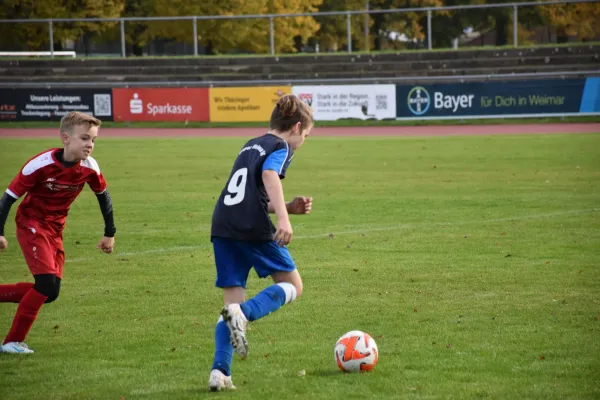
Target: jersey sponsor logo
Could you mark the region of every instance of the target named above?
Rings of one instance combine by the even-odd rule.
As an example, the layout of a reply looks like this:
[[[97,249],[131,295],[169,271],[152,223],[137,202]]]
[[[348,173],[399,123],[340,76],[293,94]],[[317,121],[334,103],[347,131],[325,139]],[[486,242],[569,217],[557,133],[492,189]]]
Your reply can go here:
[[[43,185],[46,187],[50,190],[53,191],[67,191],[74,192],[78,191],[81,187],[80,185],[75,185],[61,184],[50,182],[48,182]]]
[[[252,150],[256,150],[259,151],[261,157],[266,155],[266,152],[263,147],[258,144],[255,144],[251,146],[247,146],[243,148],[242,148],[239,154],[241,154],[246,151]]]

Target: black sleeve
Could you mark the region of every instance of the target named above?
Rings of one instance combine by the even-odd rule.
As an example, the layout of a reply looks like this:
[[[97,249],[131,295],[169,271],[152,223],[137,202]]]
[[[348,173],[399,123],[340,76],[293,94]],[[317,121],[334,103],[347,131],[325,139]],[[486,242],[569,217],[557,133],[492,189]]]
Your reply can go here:
[[[114,223],[113,210],[112,201],[109,193],[106,189],[102,194],[96,194],[104,220],[105,224],[105,228],[104,237],[114,237],[116,230]]]
[[[16,201],[13,197],[9,195],[5,192],[0,199],[0,236],[4,236],[4,229],[7,218],[11,207]]]

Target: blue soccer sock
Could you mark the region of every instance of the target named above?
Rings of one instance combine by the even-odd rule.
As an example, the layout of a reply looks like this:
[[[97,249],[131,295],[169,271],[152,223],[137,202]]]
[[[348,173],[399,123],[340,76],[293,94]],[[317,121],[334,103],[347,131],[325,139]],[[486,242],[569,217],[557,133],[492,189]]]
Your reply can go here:
[[[215,354],[212,369],[217,369],[224,373],[227,377],[231,375],[231,365],[233,357],[233,347],[230,340],[229,330],[221,315],[216,325],[215,332]]]
[[[296,296],[296,290],[295,286],[289,283],[280,283],[269,286],[252,298],[240,305],[243,313],[249,321],[255,321],[277,310],[285,304],[295,300]]]

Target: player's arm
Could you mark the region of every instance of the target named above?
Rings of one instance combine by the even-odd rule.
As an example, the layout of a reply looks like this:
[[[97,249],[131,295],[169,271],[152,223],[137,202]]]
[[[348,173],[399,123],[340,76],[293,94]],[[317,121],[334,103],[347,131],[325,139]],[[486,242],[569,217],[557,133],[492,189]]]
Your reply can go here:
[[[263,164],[263,171],[271,170],[279,179],[284,179],[287,168],[291,162],[293,154],[287,145],[280,148],[269,155]],[[288,214],[309,214],[312,208],[312,197],[295,197],[291,202],[287,203],[284,202],[286,210]],[[268,204],[268,212],[277,214],[276,206],[271,200]],[[281,185],[280,180],[277,184]]]
[[[6,248],[8,244],[6,239],[4,236],[4,230],[6,221],[10,210],[12,206],[16,201],[17,199],[9,194],[8,192],[5,192],[0,199],[0,251]]]
[[[105,225],[104,232],[104,236],[96,247],[107,253],[111,253],[114,246],[114,237],[116,232],[116,228],[114,224],[114,220],[112,200],[108,190],[105,190],[101,193],[96,193],[96,194]]]
[[[114,220],[112,199],[107,189],[105,191],[99,194],[96,194],[103,218],[105,223],[104,236],[107,237],[114,237],[116,232],[116,228],[114,224]]]
[[[263,184],[270,200],[269,206],[277,216],[277,227],[274,239],[279,246],[286,245],[291,241],[293,233],[287,209],[287,206],[284,199],[283,189],[279,174],[275,170],[269,169],[265,169],[262,173]]]
[[[116,229],[114,225],[113,209],[112,200],[108,191],[106,182],[95,160],[93,160],[92,167],[96,173],[89,176],[88,184],[97,197],[105,224],[105,228],[104,235],[95,247],[106,253],[112,253],[114,246]]]
[[[291,202],[286,203],[286,207],[288,214],[309,214],[312,209],[312,197],[298,196],[300,197],[295,197]],[[275,213],[274,206],[269,201],[268,205],[268,209],[269,213]]]

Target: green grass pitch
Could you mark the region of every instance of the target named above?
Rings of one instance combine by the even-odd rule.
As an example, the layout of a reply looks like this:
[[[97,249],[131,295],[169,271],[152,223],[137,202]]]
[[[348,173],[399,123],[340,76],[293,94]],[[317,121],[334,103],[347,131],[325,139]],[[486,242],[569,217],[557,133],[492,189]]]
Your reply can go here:
[[[103,139],[100,133],[94,155],[105,174],[114,203],[118,231],[115,253],[107,256],[94,248],[104,229],[97,201],[88,188],[72,206],[64,235],[67,260],[61,294],[57,301],[43,307],[26,343],[37,352],[30,356],[0,355],[0,399],[200,399],[204,398],[285,399],[599,399],[600,393],[600,134],[436,137],[310,137],[296,155],[283,183],[286,196],[307,195],[315,197],[311,216],[291,216],[295,235],[290,248],[304,281],[304,296],[252,325],[248,333],[251,354],[245,362],[234,357],[233,378],[237,392],[212,394],[206,390],[213,352],[213,334],[223,297],[214,286],[215,270],[209,236],[213,205],[246,138]],[[369,374],[345,374],[338,370],[333,355],[335,341],[353,328],[373,335],[381,351],[378,366]],[[0,184],[6,186],[29,156],[60,143],[58,139],[0,139]],[[3,283],[31,279],[15,238],[14,205],[5,229],[10,248],[0,255],[0,276]],[[17,305],[0,303],[0,337],[8,331]],[[250,296],[270,284],[251,275],[248,292]]]

